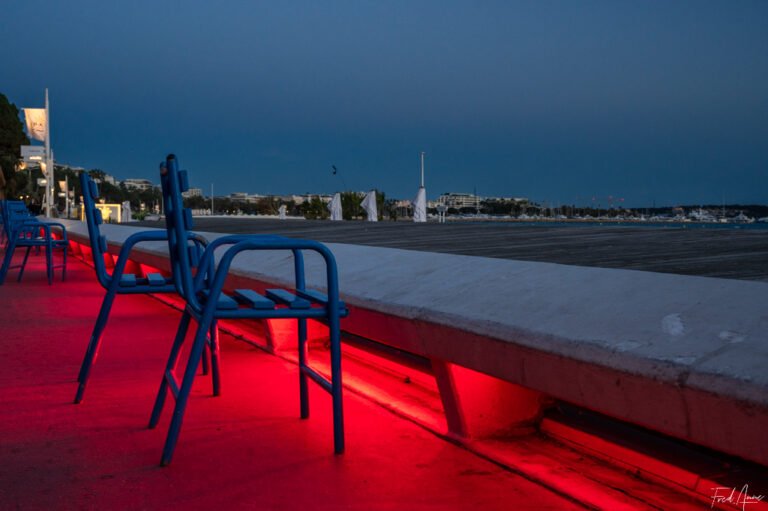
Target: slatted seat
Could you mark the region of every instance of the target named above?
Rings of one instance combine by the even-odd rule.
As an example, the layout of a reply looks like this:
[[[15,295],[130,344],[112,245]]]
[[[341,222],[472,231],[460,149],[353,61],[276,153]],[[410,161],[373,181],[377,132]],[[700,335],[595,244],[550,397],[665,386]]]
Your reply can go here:
[[[235,299],[249,307],[261,310],[270,310],[274,309],[276,305],[275,302],[249,289],[237,289],[234,291]]]
[[[328,302],[328,296],[315,290],[308,289],[310,290],[304,289],[306,290],[296,290],[296,294],[301,297],[309,300],[314,303],[318,304],[322,306],[327,306]],[[346,306],[343,301],[338,301],[338,307],[342,310],[346,310]]]
[[[287,306],[292,309],[309,309],[311,305],[311,302],[302,298],[298,297],[294,294],[282,289],[268,289],[266,292],[266,297],[276,302]]]
[[[216,310],[223,311],[225,310],[230,311],[238,309],[238,302],[234,299],[222,293],[221,295],[217,297],[217,301]],[[199,298],[201,303],[204,304],[208,301],[209,294],[208,290],[200,290],[199,293]]]
[[[58,268],[62,269],[62,280],[66,280],[66,269],[68,246],[69,246],[66,229],[63,224],[55,222],[41,221],[31,215],[24,203],[20,201],[1,200],[0,205],[0,218],[2,222],[2,238],[5,248],[5,252],[0,270],[0,285],[4,284],[8,271],[15,268],[19,268],[17,281],[21,281],[30,252],[32,248],[45,250],[47,278],[49,285],[53,282],[54,270]],[[23,260],[20,264],[13,266],[11,262],[16,248],[26,248]],[[59,265],[54,263],[54,253],[57,249],[62,251],[62,261]]]
[[[333,412],[334,452],[341,454],[344,450],[341,367],[340,319],[349,313],[339,298],[338,279],[335,259],[327,247],[315,241],[290,239],[278,236],[238,235],[220,237],[207,245],[195,275],[190,262],[188,230],[192,228],[192,219],[188,209],[183,208],[181,193],[188,189],[187,172],[178,170],[177,159],[171,154],[161,166],[161,180],[172,269],[179,294],[185,299],[186,304],[160,386],[149,424],[150,429],[157,425],[168,394],[176,400],[161,459],[162,466],[170,463],[179,435],[190,392],[210,324],[220,319],[241,320],[255,320],[277,318],[297,320],[300,385],[299,389],[300,417],[305,420],[309,415],[308,380],[314,381],[330,394]],[[295,283],[294,289],[267,289],[263,295],[251,289],[237,289],[229,294],[224,292],[223,287],[233,261],[241,252],[265,250],[289,251],[293,255]],[[328,324],[330,340],[331,379],[326,379],[307,364],[307,322],[308,318]],[[321,256],[325,264],[325,280],[327,295],[306,288],[303,252],[315,252]],[[175,370],[190,323],[194,319],[197,326],[181,380],[177,379]],[[219,248],[223,253],[216,268],[214,254]]]
[[[81,403],[89,378],[116,295],[121,294],[176,293],[176,288],[172,277],[166,277],[159,273],[149,273],[144,277],[124,272],[133,248],[140,243],[155,241],[166,241],[167,232],[159,230],[134,233],[125,240],[110,275],[107,271],[105,256],[109,258],[107,239],[101,232],[103,221],[101,212],[96,206],[96,201],[99,197],[98,185],[83,171],[80,176],[83,193],[83,206],[97,279],[106,292],[90,338],[78,377],[78,387],[74,402]],[[212,324],[208,339],[208,345],[211,356],[211,360],[214,395],[219,394],[218,347],[218,337],[216,325]],[[201,252],[206,240],[190,232],[193,253]],[[207,373],[207,358],[204,357],[203,373]]]

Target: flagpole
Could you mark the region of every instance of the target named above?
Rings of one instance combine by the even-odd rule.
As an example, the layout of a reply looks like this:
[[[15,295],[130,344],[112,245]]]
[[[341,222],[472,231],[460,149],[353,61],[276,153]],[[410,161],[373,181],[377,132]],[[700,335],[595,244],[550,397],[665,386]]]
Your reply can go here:
[[[48,87],[45,90],[45,105],[46,127],[45,149],[46,155],[46,208],[45,213],[48,218],[52,217],[51,212],[53,199],[54,183],[54,177],[53,158],[50,145],[50,123],[49,106]]]
[[[425,152],[422,151],[420,154],[421,162],[421,187],[424,187],[424,158]]]

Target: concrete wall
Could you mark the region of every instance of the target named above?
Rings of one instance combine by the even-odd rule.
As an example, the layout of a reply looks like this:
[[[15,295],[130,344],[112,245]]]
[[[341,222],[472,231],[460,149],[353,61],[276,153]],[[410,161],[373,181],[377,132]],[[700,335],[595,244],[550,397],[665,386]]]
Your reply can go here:
[[[341,296],[353,311],[341,325],[345,330],[430,358],[436,371],[451,432],[460,437],[489,435],[499,428],[523,428],[535,422],[542,406],[551,396],[701,445],[768,465],[768,446],[762,439],[768,423],[768,316],[765,310],[768,284],[752,282],[517,261],[329,243],[339,263]],[[242,278],[274,284],[292,285],[291,255],[281,253],[251,252],[238,259],[233,270]],[[162,242],[145,246],[136,257],[147,264],[162,267],[167,247]],[[308,284],[323,282],[322,260],[307,256]],[[110,242],[119,244],[134,228],[108,225],[103,228]],[[88,237],[83,223],[69,222],[71,237],[81,240]],[[478,406],[478,388],[482,389],[484,404]]]

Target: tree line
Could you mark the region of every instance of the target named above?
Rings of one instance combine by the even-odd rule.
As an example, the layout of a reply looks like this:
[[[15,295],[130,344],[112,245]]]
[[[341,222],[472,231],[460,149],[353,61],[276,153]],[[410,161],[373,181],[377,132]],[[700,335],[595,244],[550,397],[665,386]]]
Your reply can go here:
[[[299,204],[293,200],[286,200],[273,196],[263,197],[251,202],[236,200],[226,197],[218,197],[214,199],[214,214],[247,215],[277,215],[281,205],[286,206],[286,214],[292,216],[302,216],[308,219],[328,219],[330,215],[327,203],[318,195],[313,195]],[[341,192],[342,214],[344,220],[364,219],[368,217],[360,204],[364,197],[364,193],[348,191]],[[377,209],[379,220],[388,219],[396,219],[395,201],[387,200],[384,192],[377,191]],[[185,206],[195,210],[210,210],[211,206],[210,198],[197,196],[184,199]]]

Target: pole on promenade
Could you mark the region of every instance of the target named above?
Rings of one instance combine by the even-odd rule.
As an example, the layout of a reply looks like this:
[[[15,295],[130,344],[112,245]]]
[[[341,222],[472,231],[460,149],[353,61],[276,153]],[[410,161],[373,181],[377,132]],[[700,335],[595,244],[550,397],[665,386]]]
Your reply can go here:
[[[423,189],[424,185],[424,159],[425,153],[423,150],[421,153],[420,151],[421,169],[421,178],[420,185]]]
[[[52,214],[53,199],[55,187],[54,162],[51,149],[50,136],[51,129],[50,122],[49,104],[48,87],[45,90],[45,105],[46,127],[45,147],[46,159],[46,190],[45,211],[46,217],[50,218]]]

